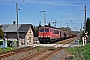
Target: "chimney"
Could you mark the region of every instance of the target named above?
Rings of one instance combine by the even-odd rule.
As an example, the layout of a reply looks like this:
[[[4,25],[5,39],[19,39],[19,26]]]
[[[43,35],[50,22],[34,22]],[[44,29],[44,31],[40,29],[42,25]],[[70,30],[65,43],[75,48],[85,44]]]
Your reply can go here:
[[[15,20],[14,22],[13,20],[13,24],[16,24]]]

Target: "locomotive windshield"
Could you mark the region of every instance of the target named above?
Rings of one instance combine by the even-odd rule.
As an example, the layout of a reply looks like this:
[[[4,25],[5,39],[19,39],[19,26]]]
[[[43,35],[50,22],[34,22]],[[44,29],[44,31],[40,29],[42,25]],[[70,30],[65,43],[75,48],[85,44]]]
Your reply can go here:
[[[49,29],[40,29],[40,32],[49,32]]]
[[[45,29],[45,32],[49,32],[49,29]]]
[[[44,32],[44,29],[40,29],[40,32]]]

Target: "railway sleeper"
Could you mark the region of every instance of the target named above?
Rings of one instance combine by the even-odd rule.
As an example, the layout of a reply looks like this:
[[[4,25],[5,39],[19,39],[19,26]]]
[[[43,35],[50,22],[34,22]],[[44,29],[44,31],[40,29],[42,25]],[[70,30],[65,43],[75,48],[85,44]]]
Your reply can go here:
[[[62,48],[58,48],[56,49],[52,52],[46,55],[39,59],[40,60],[44,60],[45,59],[57,51],[58,51]]]
[[[21,60],[27,59],[28,58],[29,59],[35,57],[35,56],[45,52],[48,50],[46,49],[44,49],[40,51],[33,54],[22,59]]]

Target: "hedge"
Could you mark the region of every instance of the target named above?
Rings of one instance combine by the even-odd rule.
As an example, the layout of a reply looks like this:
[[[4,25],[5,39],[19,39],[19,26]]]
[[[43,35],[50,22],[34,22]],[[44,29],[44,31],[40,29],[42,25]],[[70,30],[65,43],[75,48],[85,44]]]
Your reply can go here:
[[[3,45],[3,41],[0,41],[0,45]]]

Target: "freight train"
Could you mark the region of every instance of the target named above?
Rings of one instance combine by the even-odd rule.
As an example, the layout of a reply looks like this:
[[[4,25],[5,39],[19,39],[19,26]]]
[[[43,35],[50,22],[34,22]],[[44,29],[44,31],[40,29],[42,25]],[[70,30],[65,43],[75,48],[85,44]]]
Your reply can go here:
[[[74,34],[67,34],[66,31],[64,31],[60,29],[48,27],[41,27],[40,29],[39,27],[38,37],[39,41],[41,44],[46,43],[50,43],[58,41],[69,38],[77,36]]]

